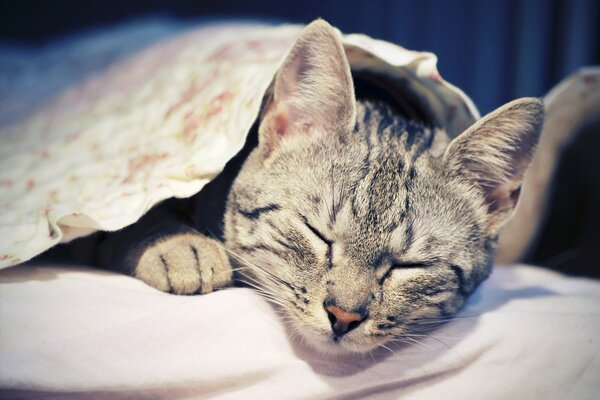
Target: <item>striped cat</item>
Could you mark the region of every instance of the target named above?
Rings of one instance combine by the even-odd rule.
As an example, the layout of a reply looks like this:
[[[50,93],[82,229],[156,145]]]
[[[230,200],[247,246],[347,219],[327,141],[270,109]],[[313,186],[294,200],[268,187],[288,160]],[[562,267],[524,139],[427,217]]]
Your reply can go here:
[[[487,115],[456,138],[450,138],[444,130],[409,120],[384,101],[355,98],[353,80],[338,32],[320,19],[305,28],[275,78],[272,97],[265,103],[258,125],[258,143],[251,143],[243,157],[230,163],[231,182],[222,183],[223,213],[210,211],[216,195],[197,195],[204,214],[192,216],[164,205],[155,208],[135,226],[106,236],[101,244],[100,264],[119,267],[159,290],[180,294],[205,293],[230,285],[235,278],[253,285],[285,312],[297,331],[317,348],[327,352],[343,351],[364,352],[410,332],[423,321],[452,317],[490,272],[500,230],[515,208],[523,176],[536,148],[543,119],[543,105],[537,98],[518,99]],[[224,224],[224,243],[209,235],[204,222],[208,213]],[[219,186],[219,178],[206,189]]]

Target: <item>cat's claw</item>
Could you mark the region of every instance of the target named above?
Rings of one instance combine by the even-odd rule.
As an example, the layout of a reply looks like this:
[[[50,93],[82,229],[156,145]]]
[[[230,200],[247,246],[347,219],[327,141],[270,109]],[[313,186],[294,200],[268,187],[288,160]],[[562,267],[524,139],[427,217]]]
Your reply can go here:
[[[227,254],[221,245],[214,240],[195,233],[183,233],[167,237],[158,241],[146,249],[139,258],[134,269],[134,276],[151,286],[162,291],[178,294],[204,294],[228,285],[232,280],[232,269]]]

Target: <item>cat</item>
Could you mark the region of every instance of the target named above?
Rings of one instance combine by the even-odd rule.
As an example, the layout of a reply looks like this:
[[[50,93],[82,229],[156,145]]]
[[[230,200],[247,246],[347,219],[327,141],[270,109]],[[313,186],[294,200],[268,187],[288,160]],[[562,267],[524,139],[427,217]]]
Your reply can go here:
[[[543,103],[537,98],[523,98],[510,102],[482,118],[457,137],[451,138],[443,129],[404,117],[385,101],[356,98],[351,71],[338,32],[322,19],[305,27],[275,77],[272,96],[265,101],[257,125],[257,140],[249,139],[245,152],[228,164],[232,176],[221,181],[223,242],[202,226],[213,197],[201,194],[197,198],[200,216],[190,214],[182,202],[168,201],[152,210],[136,224],[116,233],[103,234],[98,253],[98,264],[127,272],[159,290],[179,294],[202,294],[231,285],[235,279],[249,284],[282,309],[295,329],[309,344],[323,352],[366,352],[413,331],[423,323],[447,319],[455,315],[472,292],[490,274],[500,231],[515,209],[524,175],[538,144],[544,114]],[[219,178],[207,186],[218,187]]]

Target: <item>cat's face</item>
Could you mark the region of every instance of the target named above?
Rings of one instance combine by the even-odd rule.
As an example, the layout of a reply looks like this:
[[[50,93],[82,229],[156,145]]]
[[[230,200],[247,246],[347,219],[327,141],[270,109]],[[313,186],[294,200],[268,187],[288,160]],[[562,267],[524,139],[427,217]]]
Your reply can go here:
[[[354,101],[352,82],[339,38],[322,20],[307,27],[276,78],[274,97],[262,117],[259,144],[245,163],[230,193],[225,223],[227,245],[240,262],[245,278],[258,286],[285,314],[283,318],[314,346],[324,351],[367,351],[393,339],[410,338],[436,321],[454,315],[469,295],[490,272],[498,230],[514,206],[522,176],[536,143],[542,109],[536,100],[520,101],[493,113],[452,142],[443,131],[406,123],[382,104]]]

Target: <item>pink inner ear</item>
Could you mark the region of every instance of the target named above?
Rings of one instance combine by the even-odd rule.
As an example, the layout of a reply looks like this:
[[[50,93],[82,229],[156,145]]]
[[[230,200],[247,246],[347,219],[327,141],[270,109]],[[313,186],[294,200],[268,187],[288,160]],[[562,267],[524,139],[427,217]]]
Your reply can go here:
[[[515,187],[515,182],[510,181],[498,186],[492,190],[489,190],[492,188],[487,188],[486,193],[486,201],[488,205],[488,209],[490,213],[498,211],[507,211],[514,208],[518,201],[521,190],[521,185]]]
[[[289,123],[289,118],[288,114],[285,109],[281,109],[284,107],[279,107],[276,113],[273,117],[273,124],[272,126],[275,132],[279,137],[284,135],[286,130],[288,129]]]
[[[290,111],[284,103],[275,103],[272,99],[266,107],[262,117],[263,119],[261,123],[261,133],[264,147],[267,155],[271,153],[271,151],[277,147],[282,139],[287,133],[293,123]]]
[[[350,68],[339,35],[333,28],[323,21],[316,21],[305,28],[302,32],[277,73],[273,88],[273,95],[262,116],[259,128],[259,141],[268,154],[280,145],[285,136],[306,134],[311,135],[318,130],[313,127],[319,127],[322,132],[336,132],[341,129],[349,129],[353,126],[355,117],[355,101]]]

